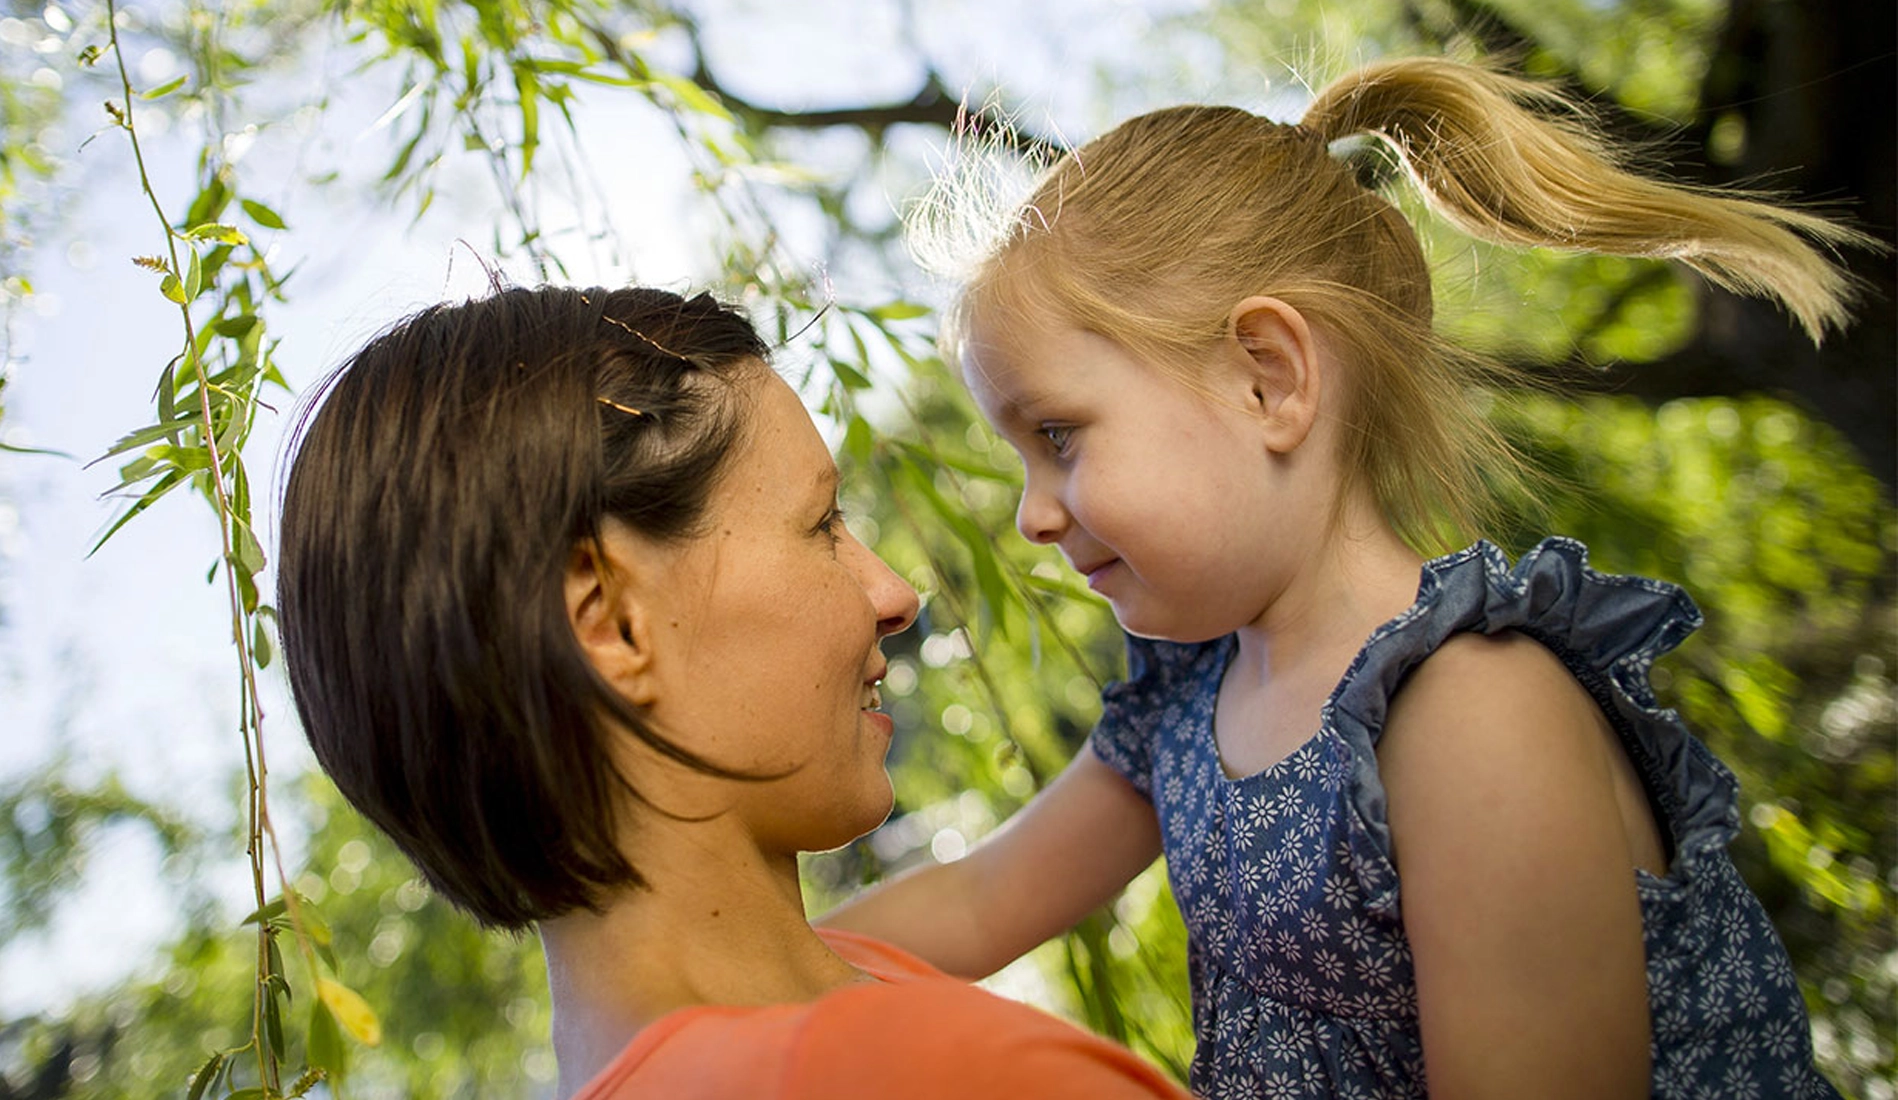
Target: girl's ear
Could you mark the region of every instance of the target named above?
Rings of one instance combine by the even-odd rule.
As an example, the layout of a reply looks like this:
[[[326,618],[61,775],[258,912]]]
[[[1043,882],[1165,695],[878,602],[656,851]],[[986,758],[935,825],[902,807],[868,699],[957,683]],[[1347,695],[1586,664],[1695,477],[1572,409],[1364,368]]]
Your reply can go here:
[[[634,705],[650,705],[657,697],[657,684],[652,672],[654,652],[646,611],[628,583],[632,566],[626,556],[612,552],[609,533],[602,533],[599,539],[578,541],[570,554],[564,581],[564,594],[568,620],[583,653],[596,672]]]
[[[1289,453],[1304,442],[1317,420],[1323,372],[1317,345],[1309,325],[1300,312],[1280,299],[1254,295],[1239,302],[1230,313],[1228,326],[1239,355],[1240,367],[1248,387],[1248,407],[1261,418],[1268,448],[1275,453]]]

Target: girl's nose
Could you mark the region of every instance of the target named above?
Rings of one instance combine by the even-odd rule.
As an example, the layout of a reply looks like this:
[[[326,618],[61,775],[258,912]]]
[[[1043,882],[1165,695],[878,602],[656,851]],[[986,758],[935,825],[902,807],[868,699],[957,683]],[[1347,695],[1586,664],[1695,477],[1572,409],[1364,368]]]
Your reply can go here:
[[[1016,528],[1030,541],[1037,544],[1056,543],[1067,526],[1067,515],[1065,509],[1053,495],[1040,489],[1032,478],[1025,482],[1016,517]]]

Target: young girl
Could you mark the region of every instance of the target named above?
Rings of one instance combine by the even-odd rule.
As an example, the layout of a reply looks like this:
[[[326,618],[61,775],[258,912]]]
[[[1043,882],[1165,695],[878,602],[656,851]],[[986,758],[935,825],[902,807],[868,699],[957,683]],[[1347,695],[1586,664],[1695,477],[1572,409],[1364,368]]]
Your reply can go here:
[[[1092,741],[1047,791],[967,859],[895,880],[827,919],[889,938],[956,974],[985,975],[1103,903],[1163,850],[1189,936],[1197,1050],[1189,1083],[1204,1096],[1672,1097],[1836,1095],[1812,1066],[1807,1017],[1783,947],[1726,853],[1738,826],[1735,779],[1651,694],[1646,671],[1700,622],[1690,599],[1669,584],[1593,572],[1579,543],[1550,538],[1513,566],[1487,542],[1427,562],[1417,548],[1483,521],[1498,487],[1521,482],[1521,465],[1478,413],[1476,386],[1498,370],[1434,335],[1429,273],[1413,229],[1335,153],[1353,137],[1380,141],[1439,214],[1490,242],[1681,259],[1723,286],[1779,299],[1814,339],[1844,321],[1852,283],[1814,247],[1863,239],[1814,216],[1631,175],[1556,92],[1488,70],[1421,58],[1372,64],[1323,89],[1297,126],[1218,107],[1176,107],[1136,118],[1057,162],[965,279],[947,339],[985,416],[1025,463],[1018,526],[1031,541],[1056,544],[1130,635],[1128,680],[1109,689]]]

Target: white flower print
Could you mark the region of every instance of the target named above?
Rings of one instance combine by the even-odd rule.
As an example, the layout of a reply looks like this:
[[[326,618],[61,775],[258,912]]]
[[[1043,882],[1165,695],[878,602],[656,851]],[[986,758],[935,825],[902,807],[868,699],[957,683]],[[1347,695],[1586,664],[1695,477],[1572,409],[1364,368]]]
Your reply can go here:
[[[1267,1037],[1265,1047],[1268,1058],[1277,1063],[1297,1062],[1302,1056],[1305,1039],[1288,1029],[1284,1029],[1272,1033]]]
[[[1735,991],[1734,1002],[1739,1011],[1749,1018],[1756,1019],[1765,1014],[1768,1003],[1765,991],[1756,983],[1748,983]]]
[[[1315,860],[1301,857],[1295,861],[1292,873],[1288,883],[1288,889],[1302,895],[1311,891],[1316,881],[1317,869]]]
[[[1354,954],[1362,954],[1369,951],[1372,941],[1372,928],[1369,922],[1355,913],[1344,918],[1338,927],[1339,940],[1345,950]],[[1327,893],[1333,883],[1327,881]]]
[[[1728,1100],[1761,1100],[1760,1084],[1748,1068],[1740,1064],[1736,1063],[1729,1066],[1723,1077],[1720,1095]]]
[[[1334,872],[1326,877],[1323,886],[1324,901],[1329,908],[1339,911],[1348,911],[1355,907],[1357,900],[1357,891],[1352,881],[1347,875]],[[1346,917],[1348,921],[1356,918]]]
[[[1357,956],[1356,967],[1359,981],[1368,986],[1383,986],[1391,980],[1395,970],[1393,963],[1392,953],[1385,952],[1376,954],[1364,954]]]
[[[1768,1022],[1761,1036],[1761,1047],[1768,1055],[1777,1060],[1788,1058],[1800,1050],[1800,1035],[1796,1024],[1791,1020],[1780,1018]]]
[[[1240,867],[1237,875],[1241,896],[1252,897],[1258,895],[1265,887],[1265,870],[1258,861],[1247,860]]]
[[[1299,918],[1299,935],[1309,943],[1318,943],[1328,938],[1331,921],[1329,914],[1320,908],[1309,908],[1302,911]]]
[[[1343,979],[1346,969],[1343,959],[1331,951],[1321,949],[1313,953],[1312,965],[1328,982],[1337,983]]]

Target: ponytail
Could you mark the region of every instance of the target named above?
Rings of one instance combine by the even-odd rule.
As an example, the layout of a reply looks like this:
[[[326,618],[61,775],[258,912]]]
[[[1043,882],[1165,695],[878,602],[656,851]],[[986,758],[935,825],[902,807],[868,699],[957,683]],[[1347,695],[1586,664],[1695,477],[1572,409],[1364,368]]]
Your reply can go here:
[[[1876,246],[1868,236],[1819,216],[1770,204],[1760,197],[1657,181],[1633,173],[1591,125],[1579,105],[1547,85],[1448,60],[1419,58],[1379,62],[1358,69],[1320,91],[1301,123],[1328,141],[1367,134],[1386,142],[1432,209],[1465,232],[1484,241],[1517,246],[1542,246],[1615,255],[1680,260],[1728,291],[1780,301],[1817,345],[1828,330],[1842,329],[1859,289],[1852,278],[1816,246]]]

